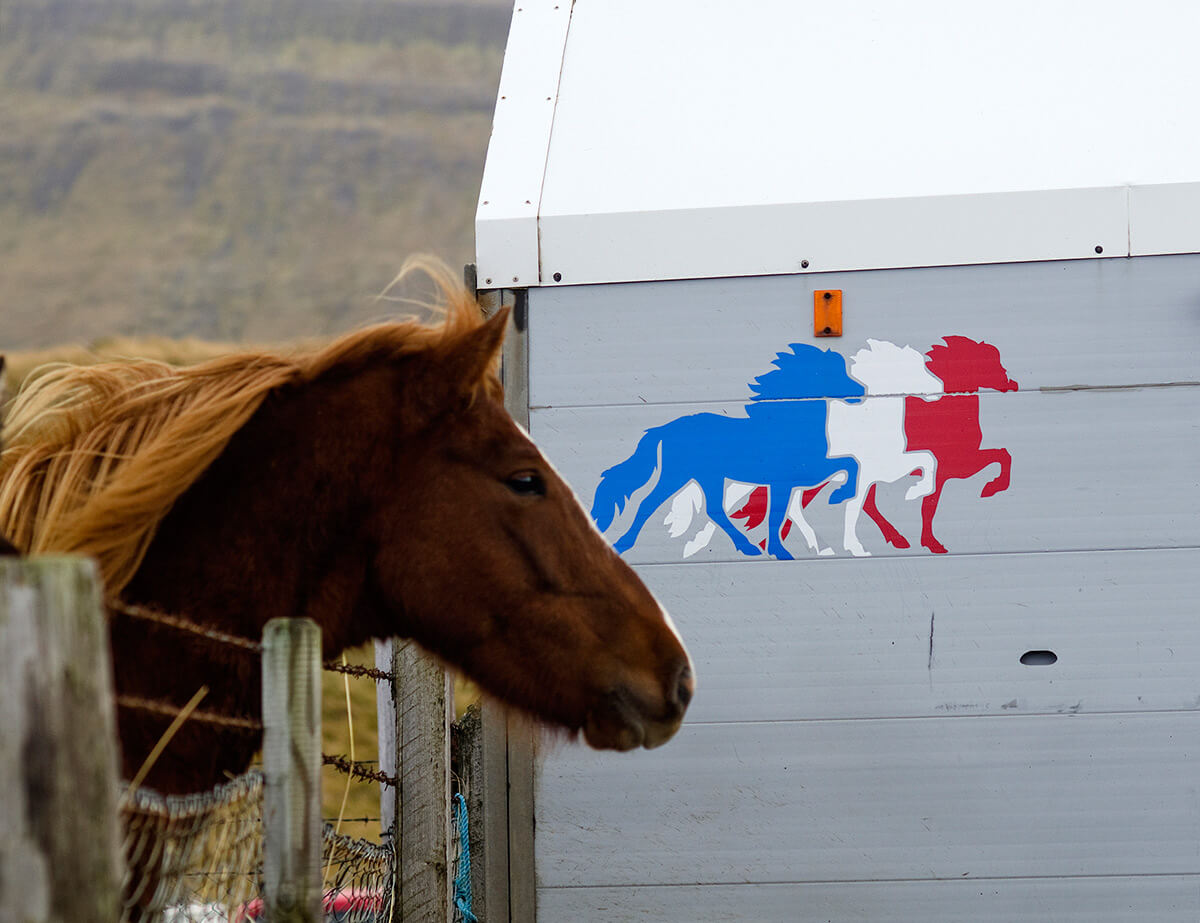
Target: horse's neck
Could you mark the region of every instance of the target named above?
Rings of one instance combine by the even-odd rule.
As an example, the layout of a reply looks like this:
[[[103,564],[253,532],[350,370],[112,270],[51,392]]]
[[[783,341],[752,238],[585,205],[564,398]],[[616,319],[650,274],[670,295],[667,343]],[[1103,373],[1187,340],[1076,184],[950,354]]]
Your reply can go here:
[[[164,518],[143,564],[126,592],[127,597],[255,638],[270,617],[313,617],[322,627],[326,647],[338,649],[365,639],[350,636],[353,612],[361,605],[369,551],[361,527],[368,499],[354,493],[365,465],[369,435],[356,421],[350,406],[329,390],[309,386],[270,398],[231,441],[222,454]]]
[[[946,362],[941,364],[929,366],[929,370],[942,384],[947,394],[979,394],[979,382],[971,375],[969,370],[965,370],[960,366],[950,365]]]

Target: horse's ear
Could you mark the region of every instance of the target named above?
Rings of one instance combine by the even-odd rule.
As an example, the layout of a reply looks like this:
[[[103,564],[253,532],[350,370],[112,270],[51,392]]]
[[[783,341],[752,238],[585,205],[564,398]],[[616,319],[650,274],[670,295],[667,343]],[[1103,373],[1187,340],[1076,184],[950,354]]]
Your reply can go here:
[[[462,336],[455,342],[447,359],[447,371],[463,388],[472,389],[481,381],[497,360],[504,338],[511,309],[505,306],[477,328]]]

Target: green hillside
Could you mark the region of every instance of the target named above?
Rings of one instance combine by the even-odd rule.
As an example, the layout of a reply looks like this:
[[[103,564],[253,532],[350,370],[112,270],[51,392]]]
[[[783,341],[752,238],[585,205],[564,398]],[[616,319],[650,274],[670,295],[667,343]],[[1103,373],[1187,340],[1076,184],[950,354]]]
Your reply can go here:
[[[0,2],[0,352],[117,336],[193,336],[207,339],[265,341],[331,333],[384,315],[385,307],[373,300],[411,251],[431,251],[455,265],[472,259],[472,221],[511,6],[503,0],[31,0]]]

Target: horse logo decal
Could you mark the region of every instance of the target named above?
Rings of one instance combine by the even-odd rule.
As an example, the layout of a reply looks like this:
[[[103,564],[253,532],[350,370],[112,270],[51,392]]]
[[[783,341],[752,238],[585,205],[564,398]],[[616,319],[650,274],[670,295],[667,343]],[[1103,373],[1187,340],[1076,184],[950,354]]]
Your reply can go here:
[[[948,551],[933,534],[933,520],[946,480],[969,478],[996,463],[1000,472],[981,489],[984,498],[1009,488],[1012,456],[1003,448],[982,448],[978,390],[1016,391],[1019,385],[1006,372],[995,346],[960,336],[947,336],[923,354],[910,347],[872,339],[847,362],[841,354],[806,344],[792,344],[773,361],[774,369],[754,379],[743,417],[703,412],[687,415],[646,431],[631,456],[603,472],[590,513],[602,532],[608,532],[633,496],[648,489],[613,545],[620,553],[632,548],[649,519],[669,503],[664,521],[673,539],[685,535],[701,517],[707,519],[683,548],[685,559],[705,547],[720,527],[741,554],[793,558],[783,543],[795,525],[813,553],[832,556],[804,515],[806,509],[829,484],[828,504],[843,504],[842,548],[851,555],[868,555],[857,533],[864,512],[894,548],[910,548],[908,540],[881,512],[875,502],[877,485],[916,479],[904,492],[905,501],[921,501],[921,545],[936,554]],[[751,539],[766,521],[766,538]]]

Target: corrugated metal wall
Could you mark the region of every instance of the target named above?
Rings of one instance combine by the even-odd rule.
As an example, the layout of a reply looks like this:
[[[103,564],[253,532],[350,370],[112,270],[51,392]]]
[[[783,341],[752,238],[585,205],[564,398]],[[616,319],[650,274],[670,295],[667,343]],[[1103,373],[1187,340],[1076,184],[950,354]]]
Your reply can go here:
[[[672,612],[697,662],[700,690],[680,736],[659,751],[614,756],[567,746],[542,755],[535,793],[539,920],[964,920],[1193,921],[1200,916],[1200,431],[1200,255],[530,290],[530,429],[589,507],[604,471],[632,456],[645,431],[703,412],[727,418],[695,435],[670,426],[639,489],[607,535],[620,538],[648,493],[657,507],[626,554]],[[878,483],[871,499],[910,546],[896,549],[865,512],[855,524],[866,557],[846,552],[845,503],[831,504],[828,484],[798,513],[828,555],[814,553],[794,521],[783,544],[795,561],[742,554],[722,528],[705,528],[717,502],[752,545],[766,538],[762,492],[753,495],[752,461],[818,449],[821,433],[747,407],[752,385],[792,343],[834,348],[864,377],[870,338],[926,357],[948,335],[985,343],[997,354],[938,367],[953,389],[963,433],[960,453],[1006,450],[1012,479],[1005,489],[998,454],[976,474],[946,481],[932,524],[946,555],[922,547],[922,499],[912,496],[915,475]],[[919,389],[920,407],[879,383],[864,404],[896,412],[854,417],[858,438],[884,445],[927,408],[951,408],[935,389]],[[838,340],[812,337],[813,289],[843,289],[846,333]],[[698,487],[654,486],[671,471],[713,472],[727,462],[731,473],[698,510]],[[997,359],[1019,391],[960,391]],[[944,445],[934,452],[947,473],[965,463]],[[1023,665],[1029,651],[1053,651],[1054,664]],[[977,413],[981,438],[971,445],[971,416]]]

